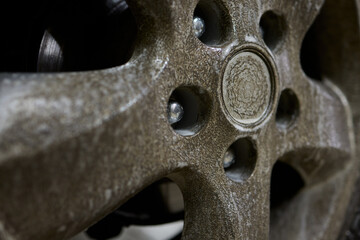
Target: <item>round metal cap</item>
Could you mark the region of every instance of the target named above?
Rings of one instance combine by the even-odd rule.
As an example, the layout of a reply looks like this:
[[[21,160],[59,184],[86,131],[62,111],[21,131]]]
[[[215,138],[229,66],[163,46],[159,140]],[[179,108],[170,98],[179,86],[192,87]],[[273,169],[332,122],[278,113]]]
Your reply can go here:
[[[224,104],[229,115],[237,122],[243,124],[251,124],[259,122],[265,116],[272,101],[272,75],[263,57],[251,50],[243,50],[233,55],[228,62],[224,71],[222,85],[222,93]]]

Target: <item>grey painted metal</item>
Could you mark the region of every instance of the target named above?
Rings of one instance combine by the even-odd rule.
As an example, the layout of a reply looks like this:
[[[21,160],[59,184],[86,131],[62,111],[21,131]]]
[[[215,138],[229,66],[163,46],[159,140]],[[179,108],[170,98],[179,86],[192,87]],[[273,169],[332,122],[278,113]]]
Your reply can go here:
[[[47,74],[0,74],[0,239],[66,239],[83,230],[122,204],[151,183],[167,175],[181,187],[185,204],[185,225],[182,239],[268,239],[270,235],[274,239],[337,239],[358,172],[360,129],[359,91],[360,51],[358,22],[347,26],[349,30],[339,37],[339,49],[335,50],[324,44],[325,54],[331,59],[332,69],[325,73],[327,81],[315,82],[304,74],[298,59],[303,37],[323,5],[324,0],[286,1],[280,0],[260,1],[238,0],[216,2],[222,5],[232,23],[232,30],[221,45],[208,47],[194,35],[192,15],[197,4],[195,0],[162,1],[128,0],[129,4],[138,22],[139,28],[138,40],[133,57],[126,65],[99,71]],[[274,74],[274,104],[270,104],[264,119],[256,125],[244,126],[235,122],[224,107],[222,89],[222,73],[230,56],[236,53],[240,47],[248,44],[256,45],[263,57],[272,63],[268,67]],[[199,86],[211,96],[212,108],[205,126],[193,136],[187,137],[175,133],[168,122],[167,111],[169,97],[174,89],[185,85]],[[269,190],[272,166],[279,158],[297,169],[305,180],[306,186],[289,204],[271,214],[270,222]],[[240,137],[248,137],[257,144],[257,162],[252,174],[245,182],[234,182],[226,176],[223,166],[224,155],[228,147]],[[261,15],[268,10],[279,11],[287,22],[286,32],[278,47],[272,52],[265,46],[258,25]],[[300,100],[300,114],[290,129],[277,129],[275,114],[280,92],[290,87]],[[346,22],[358,16],[358,4],[352,1],[328,1],[334,12],[334,19]],[[348,10],[349,14],[339,17],[339,9]],[[347,44],[345,36],[352,40],[352,44]],[[339,58],[344,53],[349,53],[346,58]],[[332,27],[328,32],[336,31]]]

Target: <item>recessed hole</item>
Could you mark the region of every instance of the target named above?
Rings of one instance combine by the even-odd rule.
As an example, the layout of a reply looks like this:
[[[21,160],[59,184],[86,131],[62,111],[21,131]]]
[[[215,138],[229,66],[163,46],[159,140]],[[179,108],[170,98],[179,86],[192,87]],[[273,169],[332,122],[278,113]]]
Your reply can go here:
[[[269,49],[273,50],[277,47],[278,47],[285,34],[286,28],[285,20],[282,16],[277,14],[272,11],[266,11],[262,16],[260,22],[260,30],[265,43],[269,48]]]
[[[181,191],[175,183],[167,179],[163,179],[151,185],[132,198],[118,209],[101,220],[89,228],[86,233],[92,239],[99,239],[103,240],[118,237],[117,239],[129,239],[130,236],[135,239],[171,239],[169,238],[180,239],[184,217],[184,203]]]
[[[272,209],[276,208],[280,206],[293,198],[304,186],[304,182],[302,178],[298,172],[293,168],[289,165],[281,161],[277,161],[273,168],[271,178],[270,204],[271,208]]]
[[[6,48],[2,51],[0,71],[13,72],[43,72],[78,71],[102,69],[121,65],[127,62],[132,55],[137,31],[135,20],[125,0],[88,1],[84,0],[73,1],[69,0],[40,1],[30,4],[26,11],[18,11],[19,6],[28,6],[27,1],[19,0],[7,10],[16,14],[16,21],[10,21],[4,35]]]
[[[279,102],[276,114],[276,123],[279,128],[287,128],[291,126],[294,123],[297,118],[299,114],[299,103],[298,99],[296,95],[293,91],[289,89],[286,89],[282,91]]]
[[[195,134],[203,127],[206,122],[208,118],[209,113],[211,109],[211,100],[209,96],[206,91],[198,87],[190,86],[184,86],[176,89],[172,93],[168,102],[168,110],[167,110],[169,122],[174,130],[179,134],[185,136],[190,136]]]
[[[302,43],[300,55],[300,59],[302,68],[305,74],[312,79],[320,81],[322,77],[322,73],[320,63],[320,58],[319,54],[317,37],[318,33],[318,29],[317,24],[319,20],[318,21],[318,17],[309,29],[304,38]]]
[[[212,46],[216,46],[220,45],[225,42],[228,38],[231,31],[231,23],[229,15],[226,7],[222,5],[220,1],[212,0],[213,1],[205,0],[201,0],[198,4],[195,9],[193,19],[193,27],[194,35],[198,37],[201,41],[207,45]],[[198,30],[202,29],[202,31]]]
[[[238,182],[242,182],[247,180],[251,175],[255,169],[257,154],[256,148],[252,140],[248,138],[241,138],[236,141],[230,146],[225,154],[223,161],[223,165],[227,176],[234,181]]]

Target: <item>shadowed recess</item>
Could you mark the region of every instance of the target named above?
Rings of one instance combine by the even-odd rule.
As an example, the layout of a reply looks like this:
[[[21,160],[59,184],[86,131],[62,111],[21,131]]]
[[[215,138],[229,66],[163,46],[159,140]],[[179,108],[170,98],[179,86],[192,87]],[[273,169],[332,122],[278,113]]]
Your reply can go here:
[[[94,70],[108,68],[124,64],[129,60],[133,52],[137,29],[135,20],[125,0],[108,0],[92,1],[80,0],[74,1],[70,0],[38,1],[29,1],[21,0],[16,2],[8,1],[6,8],[8,12],[12,12],[14,20],[10,19],[2,31],[5,42],[0,59],[3,64],[0,64],[0,72],[58,72]]]
[[[120,238],[124,235],[128,234],[125,230],[130,226],[147,226],[148,229],[151,226],[170,223],[184,219],[184,205],[182,193],[177,185],[173,182],[167,179],[163,179],[149,186],[132,198],[126,203],[116,210],[89,228],[86,232],[91,239],[104,240],[119,236]],[[181,232],[175,232],[172,239],[180,239],[181,235]]]
[[[279,15],[272,11],[266,11],[262,16],[260,22],[260,28],[261,34],[266,44],[271,50],[275,50],[280,44],[285,34],[286,28],[286,24],[284,18],[280,15]]]
[[[204,23],[204,33],[198,38],[205,44],[211,46],[217,46],[223,44],[229,37],[231,32],[232,26],[228,11],[224,5],[220,1],[214,0],[200,0],[194,11],[194,18],[201,18]]]
[[[281,94],[280,97],[276,114],[276,124],[278,128],[283,129],[290,127],[296,120],[299,114],[300,108],[298,99],[295,93],[290,89],[284,89]]]
[[[172,128],[179,134],[185,136],[190,136],[195,134],[201,130],[206,123],[208,119],[212,104],[211,99],[206,91],[198,87],[192,86],[183,86],[175,89],[172,93],[169,99],[169,105],[174,102],[179,104],[182,106],[183,112],[182,116],[180,120],[171,124]]]
[[[250,177],[253,172],[255,168],[257,156],[257,152],[256,147],[254,143],[251,139],[247,138],[241,138],[236,141],[230,146],[225,154],[223,163],[226,175],[232,180],[237,182],[241,182],[246,181]]]
[[[289,165],[281,161],[277,161],[273,168],[271,178],[270,204],[271,209],[278,207],[290,200],[304,187],[304,182],[302,178],[298,172],[293,168]]]
[[[322,77],[322,71],[321,69],[319,51],[317,45],[317,26],[320,18],[316,18],[316,19],[310,28],[307,32],[303,40],[301,48],[300,57],[301,65],[303,70],[307,76],[315,80],[321,81]]]

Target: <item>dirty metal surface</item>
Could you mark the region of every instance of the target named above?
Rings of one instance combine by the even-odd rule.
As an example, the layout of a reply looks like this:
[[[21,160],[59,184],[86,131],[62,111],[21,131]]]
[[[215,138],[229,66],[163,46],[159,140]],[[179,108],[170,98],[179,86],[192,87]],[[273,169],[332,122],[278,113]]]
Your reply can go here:
[[[129,62],[121,66],[104,70],[83,72],[30,74],[4,73],[0,74],[0,239],[66,239],[83,230],[115,209],[151,183],[167,176],[180,185],[185,201],[185,223],[182,239],[269,239],[336,239],[339,234],[358,173],[359,150],[355,148],[359,141],[359,81],[360,47],[358,21],[339,37],[339,49],[333,51],[325,43],[322,48],[333,64],[323,82],[316,82],[305,75],[301,67],[299,57],[302,40],[323,5],[324,0],[289,1],[285,0],[253,1],[246,0],[216,1],[224,10],[231,27],[219,44],[209,46],[200,41],[192,32],[193,13],[197,4],[196,0],[166,1],[128,0],[138,24],[139,32],[134,54]],[[167,119],[167,105],[171,94],[178,86],[197,86],[209,95],[207,121],[195,135],[183,136],[173,130]],[[270,220],[270,183],[272,167],[279,158],[299,171],[306,185],[290,203],[272,211]],[[223,158],[228,147],[239,138],[248,138],[255,144],[256,164],[250,177],[242,181],[234,181],[227,177],[223,165]],[[268,10],[279,12],[287,24],[280,44],[270,51],[263,40],[259,26],[261,15]],[[281,92],[290,88],[297,96],[299,103],[299,115],[289,127],[279,127],[276,122],[276,111]],[[348,16],[333,17],[338,20],[358,19],[358,2],[344,0],[339,6],[330,0],[326,3],[339,14],[338,8],[350,10]],[[239,51],[240,47],[253,45],[252,51]],[[232,68],[238,66],[248,70],[231,72]],[[352,45],[342,36],[347,35],[352,38]],[[349,53],[348,59],[341,58],[341,53]],[[241,88],[246,88],[246,93],[240,93]]]
[[[275,77],[268,68],[274,67],[267,63],[263,56],[255,54],[260,50],[249,48],[234,54],[227,64],[222,77],[222,93],[224,104],[229,115],[237,122],[244,125],[255,123],[260,121],[268,111],[268,108],[272,106],[275,87],[274,79]]]

